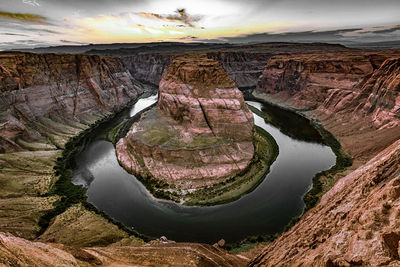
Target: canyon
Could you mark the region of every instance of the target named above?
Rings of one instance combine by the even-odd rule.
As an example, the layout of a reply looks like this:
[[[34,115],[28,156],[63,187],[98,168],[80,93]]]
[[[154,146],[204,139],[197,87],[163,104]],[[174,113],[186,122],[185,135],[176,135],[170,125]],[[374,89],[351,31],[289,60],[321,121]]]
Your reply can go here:
[[[245,104],[242,94],[222,68],[218,62],[208,58],[204,55],[174,57],[160,82],[158,103],[156,107],[144,113],[138,122],[134,123],[126,136],[119,141],[116,146],[117,157],[121,165],[131,173],[144,177],[148,175],[179,188],[188,189],[210,186],[226,181],[236,176],[248,167],[254,154],[253,135],[254,122],[252,114]]]
[[[73,203],[54,216],[46,229],[40,230],[39,223],[41,216],[52,210],[64,197],[50,191],[59,178],[53,169],[69,138],[76,136],[94,124],[120,110],[143,94],[154,91],[153,85],[158,83],[175,53],[155,52],[117,57],[90,55],[38,55],[26,53],[0,53],[0,112],[1,116],[0,171],[1,190],[0,197],[0,263],[7,265],[19,264],[44,266],[57,264],[74,265],[92,265],[131,264],[152,265],[161,263],[213,266],[335,266],[369,265],[394,266],[399,265],[399,164],[400,50],[370,51],[349,49],[333,45],[268,44],[207,51],[207,57],[219,60],[238,88],[256,87],[252,97],[298,112],[322,125],[337,137],[346,153],[352,156],[354,165],[338,173],[321,177],[324,188],[320,202],[305,213],[295,225],[269,244],[261,244],[255,249],[240,255],[230,254],[218,246],[187,243],[174,243],[162,240],[147,243],[80,202]]]

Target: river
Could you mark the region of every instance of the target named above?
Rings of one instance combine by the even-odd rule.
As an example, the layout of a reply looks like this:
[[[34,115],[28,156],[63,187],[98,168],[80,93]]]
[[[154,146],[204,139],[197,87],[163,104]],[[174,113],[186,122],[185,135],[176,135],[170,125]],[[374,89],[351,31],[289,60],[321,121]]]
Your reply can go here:
[[[208,207],[188,207],[166,201],[154,199],[144,186],[132,175],[127,173],[117,162],[114,146],[105,139],[106,134],[111,126],[98,131],[96,135],[76,157],[76,166],[72,179],[73,183],[87,187],[88,201],[111,217],[143,234],[156,238],[165,235],[168,239],[177,241],[214,243],[223,238],[228,242],[235,242],[243,239],[248,236],[277,233],[293,218],[301,214],[304,207],[303,196],[312,186],[312,177],[318,172],[328,169],[335,164],[336,158],[330,147],[323,144],[319,135],[307,120],[294,113],[248,100],[247,103],[265,112],[269,119],[265,120],[255,114],[255,124],[265,129],[274,137],[279,147],[279,155],[261,184],[253,191],[237,200],[230,203]],[[139,100],[130,111],[120,115],[125,117],[134,115],[157,101],[157,95]]]

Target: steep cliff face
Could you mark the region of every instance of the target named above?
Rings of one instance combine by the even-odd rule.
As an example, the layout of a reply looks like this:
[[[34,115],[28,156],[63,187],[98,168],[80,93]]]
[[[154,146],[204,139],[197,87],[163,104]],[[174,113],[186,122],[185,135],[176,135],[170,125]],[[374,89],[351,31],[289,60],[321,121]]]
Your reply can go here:
[[[253,141],[253,133],[254,121],[251,113],[245,104],[241,93],[223,69],[219,63],[203,55],[181,56],[173,60],[160,83],[158,107],[143,114],[139,122],[135,123],[125,138],[121,139],[117,144],[117,154],[119,162],[130,172],[146,177],[147,173],[158,179],[187,188],[203,187],[224,181],[237,174],[248,166],[254,153]]]
[[[261,74],[265,67],[267,60],[272,56],[272,52],[250,52],[232,51],[230,52],[211,52],[207,53],[207,56],[220,62],[222,66],[231,78],[239,88],[254,87],[257,83],[258,78]],[[140,81],[146,82],[151,84],[158,85],[161,80],[162,76],[173,58],[179,55],[179,53],[166,53],[162,54],[156,53],[144,53],[135,55],[121,57],[124,64],[131,73],[134,78]]]
[[[274,242],[266,247],[262,253],[252,261],[251,266],[398,266],[400,257],[399,243],[400,239],[400,177],[399,173],[400,165],[400,141],[397,141],[355,171],[343,178],[325,195],[317,206],[305,214],[300,221],[292,229],[285,233]]]
[[[274,57],[269,61],[258,82],[257,87],[257,91],[275,95],[280,98],[287,100],[293,105],[303,108],[310,108],[314,109],[321,105],[333,90],[339,92],[337,97],[342,99],[344,92],[351,92],[356,84],[380,65],[387,57],[382,55],[375,54],[353,53],[343,53],[339,56],[336,54],[328,54],[281,56]]]
[[[40,217],[54,209],[54,204],[63,200],[57,195],[49,196],[52,187],[59,177],[54,170],[57,158],[61,157],[64,146],[69,139],[76,136],[97,121],[124,107],[129,102],[136,99],[143,91],[148,89],[133,79],[120,60],[115,58],[93,56],[14,53],[0,53],[0,60],[0,227],[0,231],[9,232],[16,236],[32,239],[36,239],[40,229],[39,224]],[[59,215],[61,219],[56,219],[49,229],[56,229],[59,221],[61,226],[67,219],[70,227],[66,234],[59,231],[53,231],[50,238],[46,232],[43,239],[74,244],[84,244],[88,241],[94,244],[100,244],[107,240],[119,240],[128,235],[100,216],[81,207],[69,210]],[[79,233],[83,224],[87,225],[84,233],[91,238],[84,241]]]
[[[359,87],[359,93],[354,97],[354,101],[358,104],[355,111],[359,111],[366,116],[370,116],[374,124],[378,129],[389,128],[400,125],[400,58],[392,58],[394,59],[389,59],[384,62],[379,69],[375,70],[369,77],[357,85],[357,90]]]
[[[375,53],[359,51],[339,54],[279,56],[272,58],[267,65],[257,85],[256,94],[262,93],[268,100],[277,104],[310,111],[306,114],[324,123],[325,127],[337,136],[345,148],[356,160],[360,159],[364,162],[399,138],[399,131],[396,126],[399,125],[398,108],[399,104],[398,89],[398,59],[400,55],[400,51],[392,51]],[[375,138],[375,142],[364,142],[364,140]],[[378,128],[379,134],[375,133]]]
[[[152,84],[158,86],[159,83],[165,70],[168,66],[172,59],[173,55],[171,54],[146,53],[129,56],[120,57],[126,67],[130,72],[134,78],[140,81]]]
[[[101,55],[112,55],[120,57],[123,62],[134,78],[147,83],[158,85],[164,72],[173,58],[186,52],[197,53],[205,53],[210,58],[219,61],[225,70],[239,89],[244,89],[256,86],[259,77],[262,73],[269,59],[273,56],[280,55],[307,54],[319,54],[347,52],[351,50],[341,45],[323,44],[314,43],[308,44],[284,43],[265,43],[267,44],[243,45],[223,45],[218,48],[218,45],[195,45],[171,44],[169,48],[162,45],[158,46],[154,45],[147,47],[143,46],[139,50],[135,50],[130,51],[122,49],[108,50],[96,50]]]
[[[254,87],[257,83],[259,77],[262,73],[269,58],[273,55],[272,51],[270,52],[259,52],[234,51],[230,52],[213,52],[207,53],[207,56],[220,62],[223,67],[235,83],[237,87],[242,88]]]
[[[400,264],[398,251],[400,238],[398,221],[399,207],[397,189],[400,179],[399,172],[400,138],[399,115],[399,51],[372,54],[360,51],[340,55],[276,57],[270,60],[259,82],[256,95],[280,105],[309,110],[304,114],[319,121],[339,139],[344,149],[354,157],[353,167],[346,171],[348,175],[343,178],[344,174],[322,179],[323,183],[338,180],[335,186],[323,196],[321,202],[314,208],[308,211],[294,227],[271,244],[253,261],[251,265],[283,266],[396,266]]]
[[[56,55],[48,54],[42,55],[18,53],[14,54],[5,53],[0,55],[0,117],[1,121],[0,128],[1,137],[0,152],[21,150],[20,146],[15,141],[21,135],[31,138],[37,138],[41,135],[39,130],[27,128],[28,124],[44,118],[59,118],[59,121],[68,118],[78,122],[85,123],[84,117],[93,116],[98,118],[105,114],[122,108],[131,100],[136,98],[144,89],[136,84],[119,59],[108,57],[73,55]],[[57,141],[55,145],[61,145]]]

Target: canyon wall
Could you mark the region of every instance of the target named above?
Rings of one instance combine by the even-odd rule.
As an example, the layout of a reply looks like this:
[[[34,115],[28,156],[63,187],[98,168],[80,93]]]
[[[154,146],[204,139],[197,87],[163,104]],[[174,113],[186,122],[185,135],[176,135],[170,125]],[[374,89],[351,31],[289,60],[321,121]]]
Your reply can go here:
[[[306,115],[319,121],[339,138],[344,147],[356,160],[361,159],[360,163],[364,163],[399,138],[399,118],[398,59],[400,51],[373,52],[353,51],[338,54],[332,53],[311,55],[307,54],[303,55],[275,56],[269,61],[258,82],[255,94],[263,95],[267,100],[274,103],[303,111]],[[372,138],[377,140],[361,145],[361,143]],[[379,129],[379,134],[374,133]]]
[[[108,113],[115,112],[137,97],[144,91],[144,87],[133,79],[119,59],[108,57],[73,55],[57,55],[47,54],[41,55],[17,53],[18,54],[4,53],[0,55],[0,134],[0,152],[23,150],[17,139],[21,138],[21,144],[27,140],[31,141],[44,137],[45,133],[41,133],[40,126],[34,125],[49,120],[62,124],[65,119],[85,124],[93,122]],[[63,146],[59,138],[53,138],[52,145]],[[68,127],[63,131],[68,131]]]
[[[145,91],[151,90],[134,79],[118,58],[93,56],[15,53],[0,53],[0,227],[0,231],[9,232],[17,236],[29,239],[38,239],[77,245],[100,244],[115,242],[129,235],[101,216],[79,205],[74,206],[57,216],[50,226],[51,237],[46,231],[43,236],[38,236],[41,229],[39,225],[41,216],[53,210],[57,203],[65,201],[62,197],[52,192],[55,182],[59,179],[54,170],[57,158],[61,157],[66,142],[88,128],[97,121],[123,108]],[[62,227],[58,227],[68,219],[68,231],[59,231]],[[81,232],[83,224],[87,225],[84,232]]]
[[[154,85],[158,86],[164,72],[168,66],[174,56],[173,54],[163,54],[153,53],[155,54],[147,53],[128,56],[124,56],[120,58],[126,67],[130,72],[134,78],[140,81]]]
[[[236,84],[237,87],[241,88],[254,87],[256,84],[258,79],[265,67],[268,58],[273,54],[269,52],[233,52],[211,52],[207,53],[208,57],[219,61],[225,70]],[[180,53],[169,53],[165,54],[151,53],[145,53],[134,55],[121,57],[126,67],[132,74],[135,79],[158,86],[159,83],[166,69],[173,58],[180,55]]]
[[[80,204],[74,205],[54,218],[47,230],[39,236],[39,218],[54,208],[53,204],[63,200],[58,195],[49,196],[50,190],[56,179],[53,168],[67,140],[88,128],[90,124],[119,109],[147,88],[135,80],[135,73],[128,73],[120,60],[108,57],[37,55],[17,53],[2,53],[0,57],[0,148],[0,233],[0,245],[0,265],[37,265],[46,266],[58,264],[88,266],[99,264],[185,264],[215,266],[239,266],[247,264],[245,259],[233,256],[218,248],[200,244],[151,244],[144,247],[142,240],[129,235],[96,213],[88,210]],[[346,266],[363,265],[399,266],[400,217],[399,186],[400,139],[399,114],[399,51],[378,52],[348,51],[340,47],[338,53],[320,51],[306,54],[300,44],[289,49],[296,49],[290,53],[278,47],[274,57],[270,59],[259,80],[256,95],[283,106],[296,108],[311,118],[317,120],[338,137],[344,148],[355,160],[355,166],[336,176],[341,178],[316,207],[308,211],[297,224],[269,245],[251,262],[251,266]],[[231,68],[233,73],[241,69],[240,62],[250,62],[248,54],[237,55],[211,54],[221,60],[225,68]],[[143,67],[149,69],[136,77],[154,84],[160,79],[166,65],[161,57],[153,69],[150,64]],[[236,83],[249,84],[254,78],[250,63],[245,63],[243,77],[235,76]],[[259,71],[261,64],[255,63],[255,72]],[[144,56],[142,62],[148,64]],[[32,242],[25,239],[42,241]]]
[[[299,222],[275,241],[269,245],[251,262],[250,266],[396,266],[400,264],[399,259],[399,197],[397,193],[399,181],[400,129],[399,123],[400,99],[400,51],[374,52],[359,51],[339,54],[280,56],[272,58],[268,63],[259,81],[255,95],[275,104],[295,109],[321,123],[339,139],[345,151],[353,156],[354,162],[352,167],[333,177],[322,178],[322,183],[332,184],[337,181],[333,188],[326,193],[318,205],[305,213]]]
[[[297,224],[271,244],[267,246],[259,256],[252,260],[250,266],[400,266],[400,252],[399,248],[400,234],[400,140],[399,140],[381,152],[367,163],[340,180],[336,184],[330,191],[323,196],[321,201],[317,206],[306,213]]]
[[[210,58],[219,61],[222,66],[234,82],[239,89],[245,89],[255,87],[259,77],[265,68],[265,66],[270,58],[277,55],[289,55],[302,53],[317,54],[322,54],[332,52],[338,53],[350,51],[351,50],[341,45],[323,44],[316,43],[312,44],[280,43],[272,43],[268,44],[242,45],[231,45],[227,44],[225,48],[214,49],[211,44],[210,49],[205,49],[201,50],[192,48],[191,54],[201,53],[205,54]],[[161,46],[158,51],[156,45],[148,48],[148,52],[144,46],[141,52],[132,52],[132,55],[123,55],[122,50],[108,50],[103,54],[120,56],[126,67],[135,79],[158,86],[164,72],[173,58],[185,53],[189,53],[190,47],[186,49],[177,49],[171,46],[170,51]]]
[[[259,77],[262,73],[268,60],[273,54],[270,52],[261,52],[241,51],[235,52],[211,52],[207,53],[208,57],[219,61],[222,66],[232,79],[235,83],[237,87],[241,88],[245,88],[254,87],[257,83]]]

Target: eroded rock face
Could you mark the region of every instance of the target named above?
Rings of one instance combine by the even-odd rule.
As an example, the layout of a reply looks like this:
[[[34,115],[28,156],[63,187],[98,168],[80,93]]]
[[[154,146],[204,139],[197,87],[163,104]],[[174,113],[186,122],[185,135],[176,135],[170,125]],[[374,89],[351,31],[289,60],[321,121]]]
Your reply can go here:
[[[120,60],[116,58],[107,57],[76,55],[63,55],[45,54],[41,55],[24,53],[2,53],[0,57],[0,152],[8,152],[22,149],[15,141],[19,135],[24,135],[33,139],[41,135],[35,129],[26,129],[26,124],[36,121],[38,118],[49,117],[69,118],[78,122],[85,123],[90,116],[100,117],[104,114],[118,110],[125,106],[128,102],[136,98],[145,89],[135,82]]]
[[[359,117],[369,117],[377,128],[393,127],[399,124],[398,110],[400,105],[399,98],[399,55],[394,52],[383,53],[349,52],[340,54],[283,56],[274,57],[270,60],[258,82],[257,90],[286,101],[292,106],[304,109],[316,109],[328,114],[352,114]]]
[[[254,87],[257,83],[259,77],[262,73],[269,58],[273,56],[273,51],[253,51],[248,51],[211,52],[207,53],[208,57],[219,61],[225,70],[229,75],[235,83],[237,87],[242,88],[247,88]]]
[[[4,233],[0,233],[0,264],[6,266],[41,266],[45,267],[50,266],[245,266],[248,260],[245,258],[233,255],[222,249],[213,247],[212,245],[190,243],[154,244],[142,246],[126,246],[122,247],[118,246],[100,247],[81,248],[54,243],[33,242]]]
[[[253,260],[251,266],[396,266],[400,264],[399,258],[400,222],[399,216],[400,212],[400,141],[397,141],[355,171],[343,178],[327,193],[323,196],[321,202],[314,208],[305,214],[297,224],[271,244],[267,246],[261,254]]]
[[[348,175],[338,181],[334,187],[323,196],[321,202],[315,207],[307,212],[294,227],[265,248],[263,252],[251,262],[251,266],[399,266],[399,200],[397,190],[399,179],[400,128],[399,123],[399,50],[372,54],[360,51],[337,55],[313,56],[279,57],[271,60],[260,79],[258,90],[268,93],[265,98],[276,103],[296,108],[310,109],[305,114],[318,120],[339,139],[345,151],[354,157],[354,165],[346,171]]]
[[[125,107],[127,103],[136,99],[147,88],[131,77],[119,58],[78,55],[67,55],[16,53],[0,53],[0,218],[0,231],[10,233],[16,236],[31,239],[38,237],[40,217],[54,209],[54,202],[61,201],[59,197],[48,195],[59,177],[54,170],[57,158],[62,157],[62,150],[69,138],[74,137],[90,127],[95,122]],[[66,235],[57,230],[57,218],[53,221],[50,229],[55,229],[51,236],[44,234],[41,238],[55,242],[60,242],[83,245],[92,242],[93,238],[82,238],[82,221],[91,221],[90,225],[86,223],[85,233],[102,243],[108,244],[124,237],[127,234],[120,230],[113,231],[113,225],[102,217],[88,211],[83,206],[77,213],[70,209],[59,215],[62,226],[67,218],[71,227]],[[2,262],[2,252],[0,248],[0,266]],[[102,235],[95,234],[100,229]]]
[[[159,179],[188,188],[192,188],[210,185],[226,180],[244,170],[249,164],[254,154],[253,139],[253,132],[254,122],[252,114],[245,104],[242,94],[236,87],[219,63],[203,55],[180,56],[172,61],[160,83],[158,107],[143,114],[139,122],[135,123],[125,138],[121,139],[117,144],[117,157],[122,166],[130,172],[144,177],[148,174]]]
[[[288,99],[292,105],[304,108],[315,108],[322,104],[332,90],[337,90],[341,92],[346,92],[351,91],[356,84],[381,64],[387,57],[382,55],[347,52],[340,55],[331,53],[323,55],[319,54],[289,55],[275,57],[270,60],[259,79],[257,86],[257,90],[263,92],[276,95],[281,98]]]
[[[135,79],[148,83],[152,84],[156,86],[158,85],[161,79],[164,72],[168,66],[171,61],[173,56],[169,54],[146,53],[142,54],[120,57],[126,67],[130,72]]]

